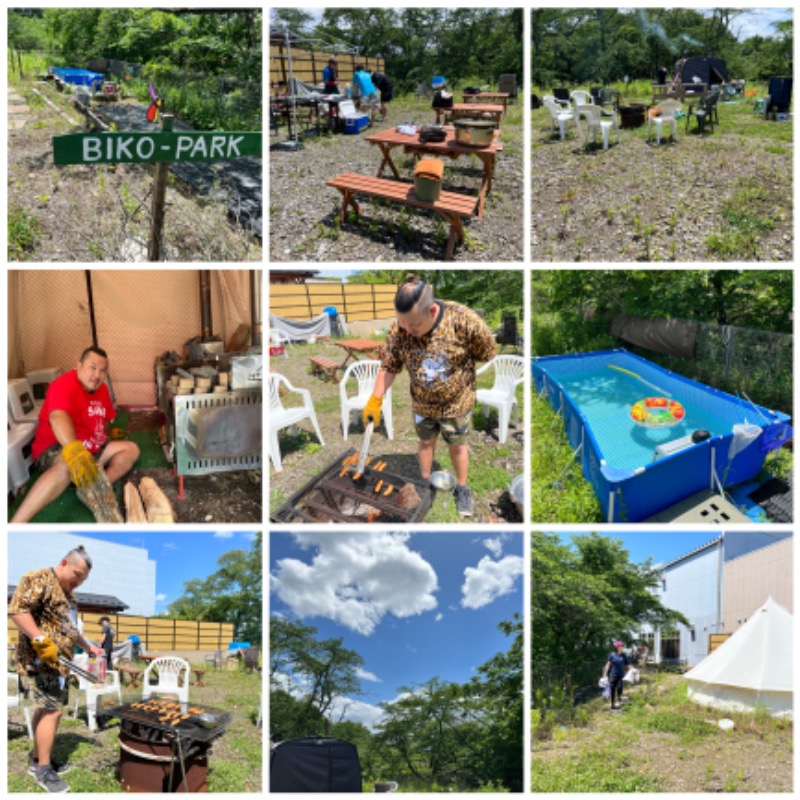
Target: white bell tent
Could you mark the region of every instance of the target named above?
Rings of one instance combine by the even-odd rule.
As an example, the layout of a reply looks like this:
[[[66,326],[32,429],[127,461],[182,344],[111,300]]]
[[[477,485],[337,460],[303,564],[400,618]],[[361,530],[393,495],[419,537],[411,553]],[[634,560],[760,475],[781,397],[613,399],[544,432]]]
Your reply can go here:
[[[793,706],[792,660],[793,656],[793,619],[792,614],[770,597],[732,636],[686,674],[689,697],[700,704],[726,711],[755,711],[757,706],[765,706],[772,715],[791,717]]]

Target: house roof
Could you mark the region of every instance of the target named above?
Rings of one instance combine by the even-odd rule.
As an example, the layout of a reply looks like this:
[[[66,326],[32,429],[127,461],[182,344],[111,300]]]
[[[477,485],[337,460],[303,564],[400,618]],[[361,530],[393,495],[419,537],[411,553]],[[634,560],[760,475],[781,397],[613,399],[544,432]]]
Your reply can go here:
[[[127,610],[129,606],[114,596],[80,592],[74,592],[73,594],[80,609],[89,609],[106,611],[121,612]],[[16,585],[8,585],[7,597],[10,599],[16,589]]]

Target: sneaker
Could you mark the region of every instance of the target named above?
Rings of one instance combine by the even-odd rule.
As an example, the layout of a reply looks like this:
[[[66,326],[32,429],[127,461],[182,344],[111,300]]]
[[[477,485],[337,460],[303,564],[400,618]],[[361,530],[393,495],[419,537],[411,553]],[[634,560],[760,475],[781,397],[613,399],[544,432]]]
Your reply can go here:
[[[455,490],[456,505],[459,516],[464,517],[471,517],[473,514],[473,510],[472,491],[466,486],[457,486]]]
[[[34,778],[37,785],[45,791],[49,793],[65,793],[70,791],[68,784],[59,777],[51,765],[47,765],[36,770],[34,774]]]
[[[60,776],[66,774],[72,769],[72,765],[68,763],[61,763],[52,758],[50,765],[59,777]],[[39,764],[38,759],[35,759],[30,751],[28,759],[28,774],[34,775],[39,768]]]

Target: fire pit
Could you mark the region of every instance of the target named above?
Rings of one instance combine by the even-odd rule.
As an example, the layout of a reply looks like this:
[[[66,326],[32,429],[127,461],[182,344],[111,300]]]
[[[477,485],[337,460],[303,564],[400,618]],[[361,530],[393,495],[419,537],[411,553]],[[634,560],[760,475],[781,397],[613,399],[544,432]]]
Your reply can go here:
[[[128,792],[203,792],[207,790],[208,759],[214,741],[226,732],[231,720],[231,713],[166,699],[150,699],[103,709],[104,716],[120,718],[120,784]]]
[[[400,476],[385,469],[381,471],[375,470],[381,459],[374,458],[361,479],[354,481],[352,470],[342,475],[344,462],[355,457],[356,451],[351,449],[339,456],[322,473],[315,477],[289,498],[272,516],[272,522],[336,522],[351,523],[372,522],[401,523],[422,521],[430,508],[432,501],[432,489],[425,480]]]
[[[643,126],[645,122],[645,112],[648,107],[643,104],[632,104],[628,106],[619,106],[618,110],[620,114],[620,128],[631,128]]]

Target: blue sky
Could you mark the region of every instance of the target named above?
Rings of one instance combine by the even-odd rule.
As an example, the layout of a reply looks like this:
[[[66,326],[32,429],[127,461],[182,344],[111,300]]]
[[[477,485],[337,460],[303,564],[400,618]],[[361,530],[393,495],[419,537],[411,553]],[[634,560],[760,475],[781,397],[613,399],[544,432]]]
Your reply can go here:
[[[632,563],[641,563],[651,556],[654,565],[666,563],[695,549],[717,537],[718,533],[712,531],[698,532],[682,532],[665,530],[658,532],[623,533],[603,533],[605,537],[622,541]],[[558,533],[559,538],[566,542],[570,542],[574,533]]]
[[[247,550],[252,549],[254,533],[228,531],[208,532],[184,531],[165,531],[155,532],[147,531],[103,532],[76,532],[87,537],[137,547],[144,547],[148,552],[148,557],[156,562],[156,612],[165,611],[168,605],[182,595],[184,583],[195,578],[204,579],[218,570],[218,558],[230,550]]]
[[[521,534],[445,532],[412,534],[383,532],[343,533],[338,532],[270,534],[270,613],[297,619],[316,628],[320,639],[342,637],[345,646],[358,652],[364,659],[361,695],[349,702],[346,718],[372,726],[379,718],[378,702],[396,699],[401,686],[420,684],[434,677],[463,684],[476,674],[475,669],[512,643],[496,626],[523,610],[523,543]]]

